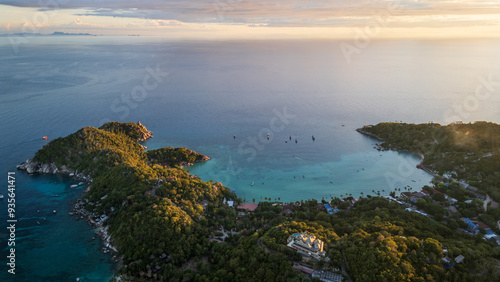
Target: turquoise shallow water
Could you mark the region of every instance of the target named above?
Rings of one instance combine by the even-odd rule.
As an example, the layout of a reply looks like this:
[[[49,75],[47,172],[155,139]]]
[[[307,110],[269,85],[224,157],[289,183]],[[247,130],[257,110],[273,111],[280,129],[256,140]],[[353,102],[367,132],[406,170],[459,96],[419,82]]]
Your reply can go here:
[[[500,40],[449,41],[401,40],[374,41],[348,64],[340,51],[338,41],[268,41],[242,42],[149,40],[144,38],[89,38],[31,38],[14,52],[7,38],[0,38],[0,122],[3,134],[0,146],[0,171],[4,176],[46,144],[40,137],[48,136],[50,140],[70,134],[85,126],[99,126],[108,120],[141,122],[154,132],[154,138],[146,142],[149,149],[167,146],[184,146],[212,157],[211,161],[190,167],[191,172],[207,180],[220,181],[248,201],[268,197],[289,201],[345,195],[374,194],[372,190],[386,193],[395,187],[420,187],[430,181],[430,176],[414,168],[419,160],[411,154],[394,152],[379,152],[372,148],[375,141],[356,132],[355,128],[384,121],[429,122],[447,123],[449,111],[469,100],[479,83],[479,77],[500,77]],[[0,268],[0,281],[73,281],[77,276],[86,281],[106,281],[112,276],[113,264],[108,256],[99,252],[99,242],[91,240],[94,231],[83,221],[75,221],[67,213],[71,203],[81,195],[82,190],[71,190],[68,180],[44,176],[31,177],[18,172],[17,192],[18,240],[18,275],[9,277],[5,263]],[[459,116],[462,121],[484,120],[500,123],[500,95],[496,92]],[[0,257],[6,257],[6,198],[0,201]],[[145,92],[137,92],[151,74],[158,74]],[[55,216],[51,212],[54,208],[59,211]]]
[[[2,281],[75,281],[76,278],[80,278],[84,281],[107,281],[112,277],[113,265],[110,256],[103,254],[99,250],[101,244],[98,239],[92,240],[95,235],[89,225],[84,221],[77,221],[67,213],[72,209],[71,204],[82,194],[84,187],[71,190],[70,185],[77,183],[68,179],[54,176],[29,176],[20,172],[16,172],[16,197],[17,201],[16,210],[17,219],[16,228],[16,275],[6,274],[7,268],[0,275]],[[2,248],[2,258],[8,254],[6,243]],[[2,241],[6,242],[6,234],[2,234]],[[7,197],[1,201],[4,208]],[[55,215],[52,210],[58,211]]]
[[[429,183],[432,177],[423,171],[415,169],[420,159],[411,154],[391,151],[379,152],[371,147],[375,141],[360,135],[352,138],[359,138],[364,147],[360,147],[360,152],[342,153],[331,161],[303,152],[299,155],[290,154],[277,156],[269,159],[264,165],[258,160],[245,165],[245,168],[252,165],[254,169],[242,169],[238,162],[245,163],[245,156],[238,155],[238,149],[220,148],[224,155],[206,162],[189,168],[191,173],[200,176],[203,180],[217,179],[227,186],[236,191],[239,196],[249,201],[260,201],[266,198],[277,199],[284,201],[295,201],[313,198],[318,199],[345,196],[350,193],[356,198],[362,193],[366,195],[375,195],[374,190],[386,195],[395,188],[402,188],[407,186],[417,189]],[[273,153],[264,150],[261,154],[268,156]],[[281,144],[285,146],[294,147],[296,144]],[[315,146],[314,142],[310,142],[309,146]],[[293,148],[289,148],[292,153]],[[323,152],[328,154],[333,152]]]

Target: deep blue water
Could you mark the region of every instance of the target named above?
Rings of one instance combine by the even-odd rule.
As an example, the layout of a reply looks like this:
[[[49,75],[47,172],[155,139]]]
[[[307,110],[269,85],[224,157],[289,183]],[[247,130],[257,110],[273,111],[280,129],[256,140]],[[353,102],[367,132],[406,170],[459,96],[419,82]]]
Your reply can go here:
[[[490,95],[474,96],[482,77],[492,76],[492,81],[500,81],[500,41],[482,40],[465,41],[403,40],[374,41],[348,63],[339,48],[340,41],[169,41],[162,39],[96,37],[92,38],[32,38],[14,50],[6,38],[0,38],[0,117],[3,135],[0,147],[1,169],[6,182],[8,171],[15,171],[15,166],[31,156],[46,143],[41,137],[52,139],[70,134],[84,126],[99,126],[108,120],[141,122],[156,134],[146,144],[150,149],[167,146],[185,146],[212,157],[212,161],[189,168],[191,172],[207,180],[220,181],[248,201],[275,198],[285,201],[346,195],[373,194],[372,190],[389,192],[396,187],[412,186],[415,190],[431,181],[430,176],[415,168],[419,158],[407,153],[379,152],[372,147],[376,141],[356,133],[355,128],[384,121],[425,122],[432,121],[445,124],[455,120],[500,122],[500,90],[494,89]],[[7,275],[5,263],[0,270],[0,280],[72,280],[79,276],[85,281],[105,281],[111,277],[113,267],[109,256],[99,252],[99,242],[91,240],[94,231],[83,221],[76,221],[66,212],[83,191],[70,189],[71,181],[55,177],[41,176],[31,177],[17,171],[17,273],[15,277]],[[0,227],[6,223],[6,198],[0,201]],[[6,256],[7,234],[2,226],[0,230],[2,257]],[[6,184],[1,192],[6,195]]]

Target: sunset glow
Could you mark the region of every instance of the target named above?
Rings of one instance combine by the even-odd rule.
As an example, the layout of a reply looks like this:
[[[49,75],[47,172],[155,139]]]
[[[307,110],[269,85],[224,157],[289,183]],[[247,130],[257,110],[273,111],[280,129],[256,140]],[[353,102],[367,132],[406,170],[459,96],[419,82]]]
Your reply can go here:
[[[361,0],[349,1],[286,1],[282,0],[268,1],[219,0],[207,1],[119,1],[86,1],[54,1],[49,7],[44,7],[30,1],[0,1],[0,34],[19,33],[51,33],[55,31],[74,33],[90,33],[100,35],[127,35],[132,34],[162,36],[177,38],[331,38],[354,37],[359,30],[371,36],[398,38],[417,37],[497,37],[500,33],[500,3],[495,1],[463,0],[446,0],[426,1],[412,0],[390,1],[386,0],[372,1]]]

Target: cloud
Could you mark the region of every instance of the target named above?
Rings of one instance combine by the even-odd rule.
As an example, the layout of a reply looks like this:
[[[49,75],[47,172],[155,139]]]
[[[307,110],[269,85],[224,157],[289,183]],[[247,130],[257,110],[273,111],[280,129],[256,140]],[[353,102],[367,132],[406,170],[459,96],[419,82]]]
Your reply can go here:
[[[355,27],[363,27],[377,22],[377,18],[383,20],[387,30],[405,28],[411,33],[415,28],[425,28],[452,27],[456,28],[485,26],[495,29],[490,33],[500,32],[500,1],[486,0],[189,0],[149,0],[145,1],[117,0],[49,0],[45,1],[29,0],[0,0],[0,5],[9,5],[3,7],[19,7],[32,8],[26,10],[51,13],[48,18],[53,27],[92,28],[98,33],[100,28],[108,33],[115,31],[124,33],[128,28],[138,32],[185,32],[192,31],[201,32],[207,30],[223,33],[231,31],[235,34],[256,34],[260,33],[278,34],[285,32],[292,34],[297,30],[306,34],[335,33],[328,29],[338,29],[345,33]],[[21,25],[12,15],[9,19],[0,19],[0,24],[5,27],[12,22],[11,28]],[[38,3],[53,3],[43,7]],[[33,15],[28,15],[28,22]]]
[[[147,21],[148,25],[153,26],[162,26],[164,27],[169,26],[171,27],[180,26],[184,25],[180,22],[175,20],[162,20],[150,19],[148,20]]]
[[[500,2],[479,0],[368,0],[252,0],[200,0],[186,1],[172,0],[168,1],[162,0],[139,1],[121,0],[109,0],[105,1],[91,0],[74,1],[64,0],[54,0],[52,5],[40,6],[39,1],[19,0],[0,0],[0,4],[22,7],[35,7],[41,10],[54,9],[81,9],[85,12],[76,15],[81,16],[95,16],[163,20],[173,20],[188,23],[228,23],[257,24],[269,23],[274,26],[287,26],[342,25],[346,23],[343,19],[350,17],[369,17],[377,13],[385,12],[393,5],[398,5],[400,11],[399,16],[465,15],[500,14]]]

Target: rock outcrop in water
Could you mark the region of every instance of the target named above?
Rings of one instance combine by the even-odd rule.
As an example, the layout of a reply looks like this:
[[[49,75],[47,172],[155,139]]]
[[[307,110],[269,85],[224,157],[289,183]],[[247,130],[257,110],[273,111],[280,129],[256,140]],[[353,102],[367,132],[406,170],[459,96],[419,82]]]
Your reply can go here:
[[[30,174],[36,173],[49,174],[57,174],[59,171],[57,167],[54,163],[46,164],[40,163],[42,162],[33,161],[33,159],[29,159],[17,166],[17,169],[25,171]]]
[[[59,169],[55,163],[44,163],[37,161],[32,160],[34,159],[27,159],[26,161],[16,167],[19,171],[20,170],[24,171],[29,174],[36,174],[34,173],[43,174],[51,174],[53,175],[58,174],[62,174],[74,177],[75,179],[79,179],[87,181],[91,180],[89,176],[86,175],[75,170],[70,170],[64,165]]]

